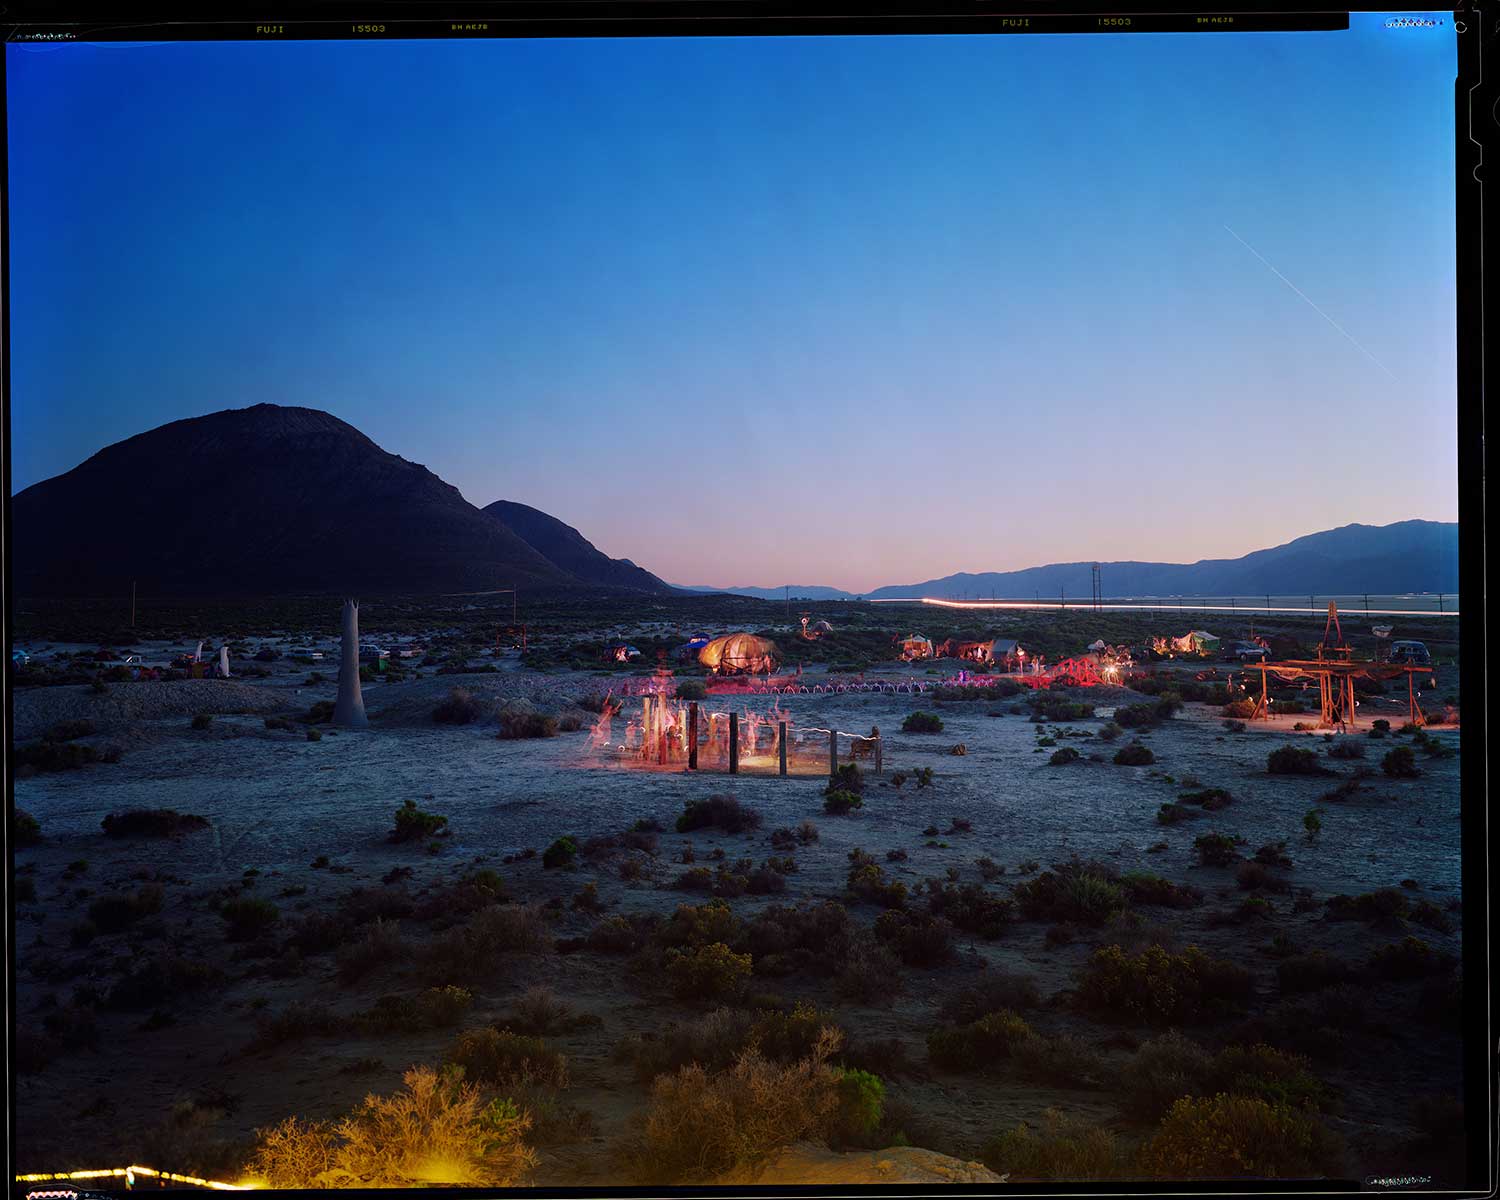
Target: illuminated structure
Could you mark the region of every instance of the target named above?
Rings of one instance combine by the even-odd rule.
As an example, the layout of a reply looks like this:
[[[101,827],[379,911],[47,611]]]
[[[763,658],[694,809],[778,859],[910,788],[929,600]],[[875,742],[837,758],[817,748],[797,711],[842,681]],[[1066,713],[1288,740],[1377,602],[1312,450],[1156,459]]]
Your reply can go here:
[[[1319,728],[1353,729],[1357,704],[1354,685],[1355,678],[1386,680],[1406,675],[1408,689],[1408,721],[1418,727],[1426,723],[1417,699],[1414,676],[1419,673],[1433,675],[1432,667],[1358,660],[1352,659],[1352,651],[1343,638],[1335,602],[1330,601],[1323,639],[1317,647],[1317,659],[1247,664],[1247,670],[1258,670],[1262,676],[1262,686],[1250,719],[1263,719],[1269,716],[1269,677],[1274,674],[1282,683],[1313,679],[1318,682],[1320,697]]]

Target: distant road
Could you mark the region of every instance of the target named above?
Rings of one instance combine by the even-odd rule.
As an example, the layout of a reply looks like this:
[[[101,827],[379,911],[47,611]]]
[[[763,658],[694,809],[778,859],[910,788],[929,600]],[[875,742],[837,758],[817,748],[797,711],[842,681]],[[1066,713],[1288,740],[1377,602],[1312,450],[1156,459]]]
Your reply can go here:
[[[1294,597],[1232,597],[1110,598],[1100,602],[1099,611],[1134,611],[1295,614],[1318,615],[1326,612],[1328,601],[1336,600],[1341,616],[1358,617],[1404,616],[1455,617],[1459,615],[1457,595],[1370,596],[1367,608],[1365,596],[1314,596],[1309,603],[1295,603]],[[959,609],[992,610],[1049,610],[1066,609],[1092,611],[1095,607],[1088,598],[1016,600],[960,600],[933,597],[875,598],[868,602],[879,604],[917,604]]]

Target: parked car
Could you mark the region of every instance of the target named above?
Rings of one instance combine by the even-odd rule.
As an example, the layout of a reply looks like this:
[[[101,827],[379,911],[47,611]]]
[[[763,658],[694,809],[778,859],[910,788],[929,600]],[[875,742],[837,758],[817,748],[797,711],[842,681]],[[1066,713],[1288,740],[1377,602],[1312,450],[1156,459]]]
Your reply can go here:
[[[1393,642],[1390,647],[1389,658],[1390,663],[1418,666],[1430,666],[1432,662],[1430,654],[1424,643],[1417,641],[1406,640]]]
[[[1254,643],[1243,641],[1235,641],[1225,644],[1221,654],[1221,661],[1230,662],[1266,661],[1271,655],[1268,649]]]

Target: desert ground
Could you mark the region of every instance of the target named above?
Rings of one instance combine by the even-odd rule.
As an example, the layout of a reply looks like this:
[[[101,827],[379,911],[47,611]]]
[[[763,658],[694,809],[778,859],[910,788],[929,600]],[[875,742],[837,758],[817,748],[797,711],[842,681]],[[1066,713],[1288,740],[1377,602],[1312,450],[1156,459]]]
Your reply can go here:
[[[598,698],[620,682],[590,670],[536,670],[502,654],[485,670],[416,671],[364,684],[369,728],[345,731],[307,720],[335,691],[336,655],[320,663],[279,659],[261,677],[20,687],[13,694],[16,743],[54,736],[112,752],[77,769],[22,771],[14,796],[40,835],[16,850],[17,1169],[46,1171],[137,1162],[226,1180],[244,1179],[257,1134],[288,1118],[336,1119],[373,1094],[395,1093],[408,1066],[444,1063],[466,1031],[489,1028],[531,1038],[528,1063],[495,1066],[487,1091],[516,1097],[532,1116],[530,1184],[707,1182],[666,1157],[653,1177],[647,1113],[671,1100],[661,1086],[695,1061],[722,1075],[755,1029],[773,1063],[805,1058],[808,1027],[837,1026],[836,1068],[880,1077],[880,1111],[837,1125],[836,1154],[909,1145],[985,1166],[1009,1179],[1137,1178],[1192,1159],[1165,1125],[1177,1097],[1252,1096],[1297,1145],[1246,1163],[1243,1174],[1418,1175],[1459,1183],[1459,726],[1403,732],[1406,695],[1364,696],[1356,732],[1299,731],[1317,712],[1238,724],[1199,699],[1124,730],[1113,718],[1160,703],[1162,687],[1213,664],[1151,663],[1152,694],[1121,686],[949,697],[855,693],[781,697],[794,727],[883,732],[883,771],[863,759],[851,812],[825,812],[826,769],[788,777],[611,766],[589,747]],[[205,820],[166,836],[110,836],[105,816],[160,808]],[[504,711],[571,715],[551,736],[497,737]],[[880,664],[866,676],[941,683],[955,664]],[[1111,946],[1141,970],[1162,954],[1160,973],[1108,984],[1099,955]],[[1267,754],[1289,745],[1311,751],[1310,774],[1271,774]],[[408,841],[390,841],[400,807],[447,819]],[[685,961],[717,943],[747,968],[694,973]],[[686,807],[715,796],[725,822],[677,832]],[[1189,986],[1189,946],[1230,966]],[[450,725],[432,716],[460,688],[473,719]],[[902,723],[918,710],[940,717],[941,732],[904,732]],[[706,703],[766,711],[770,698],[710,696]],[[1396,747],[1410,748],[1415,775],[1382,769]],[[193,645],[165,639],[139,647],[149,660]],[[1114,755],[1138,741],[1154,761],[1122,766]],[[1457,667],[1447,665],[1439,692],[1457,693]],[[785,915],[822,906],[822,924]],[[577,853],[547,852],[569,836]],[[766,1162],[734,1165],[752,1179]]]

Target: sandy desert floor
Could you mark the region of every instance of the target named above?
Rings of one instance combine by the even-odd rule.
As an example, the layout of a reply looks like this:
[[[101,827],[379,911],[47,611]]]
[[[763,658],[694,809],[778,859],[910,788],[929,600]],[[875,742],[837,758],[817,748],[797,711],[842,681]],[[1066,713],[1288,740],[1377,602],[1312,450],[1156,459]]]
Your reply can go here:
[[[772,905],[837,899],[865,926],[882,911],[846,894],[850,851],[860,848],[907,885],[951,873],[998,893],[1071,855],[1201,888],[1205,902],[1184,910],[1135,905],[1136,925],[1082,930],[1071,944],[1050,944],[1047,921],[1019,920],[993,942],[959,932],[957,961],[937,969],[907,969],[890,1004],[840,1003],[822,979],[779,976],[763,989],[828,1008],[862,1039],[901,1042],[909,1062],[889,1072],[888,1091],[908,1108],[912,1144],[974,1158],[987,1138],[1050,1107],[1131,1134],[1109,1087],[1040,1085],[1010,1076],[951,1075],[928,1064],[925,1042],[944,1000],[988,971],[1031,975],[1044,999],[1028,1018],[1040,1032],[1078,1035],[1112,1066],[1127,1071],[1134,1047],[1155,1031],[1085,1017],[1066,1001],[1095,946],[1151,936],[1226,957],[1255,972],[1252,1016],[1279,1003],[1273,938],[1358,961],[1407,933],[1457,955],[1461,914],[1450,911],[1451,931],[1327,920],[1325,899],[1400,887],[1449,911],[1460,893],[1458,755],[1422,759],[1419,779],[1385,778],[1378,759],[1397,739],[1371,743],[1364,761],[1329,761],[1327,777],[1269,776],[1266,753],[1284,744],[1327,747],[1284,716],[1228,732],[1219,709],[1195,703],[1141,738],[1157,756],[1153,766],[1117,766],[1098,737],[1058,738],[1084,757],[1055,767],[1020,699],[939,703],[901,695],[800,696],[783,700],[797,725],[885,731],[884,775],[868,775],[864,807],[849,816],[824,815],[820,778],[647,771],[590,765],[587,729],[534,740],[497,740],[492,719],[461,727],[434,724],[430,710],[457,683],[484,699],[523,695],[547,706],[600,688],[588,674],[450,676],[367,686],[368,730],[326,730],[320,742],[264,723],[334,695],[331,682],[309,687],[302,669],[258,681],[119,684],[100,697],[83,687],[34,688],[15,694],[18,741],[85,714],[100,731],[88,740],[122,747],[120,762],[18,780],[15,803],[40,821],[43,840],[15,854],[19,878],[34,880],[35,902],[17,904],[17,1028],[34,1053],[18,1084],[18,1170],[146,1162],[175,1106],[190,1099],[212,1115],[210,1137],[233,1148],[284,1116],[337,1117],[368,1092],[393,1091],[408,1064],[440,1061],[455,1030],[372,1036],[350,1026],[246,1052],[262,1021],[302,1001],[348,1018],[381,996],[427,986],[417,962],[395,959],[352,983],[339,981],[334,953],[309,954],[297,968],[274,969],[286,935],[357,888],[400,893],[418,905],[476,867],[497,870],[513,900],[545,903],[555,939],[579,938],[607,916],[705,901],[672,887],[687,845],[697,865],[771,856],[770,832],[811,819],[820,838],[798,849],[785,893],[729,901],[742,918]],[[619,1041],[701,1013],[602,953],[549,951],[510,958],[475,984],[465,1027],[500,1020],[523,989],[541,983],[597,1020],[552,1038],[569,1061],[568,1103],[592,1116],[571,1139],[540,1147],[539,1184],[604,1183],[616,1178],[608,1149],[643,1111],[648,1089],[611,1052]],[[1364,1051],[1316,1068],[1343,1100],[1326,1122],[1347,1141],[1351,1174],[1448,1169],[1454,1149],[1421,1149],[1412,1097],[1457,1094],[1461,1080],[1457,1030],[1415,1023],[1419,983],[1392,983],[1368,994],[1377,1018]],[[1192,840],[1210,830],[1244,838],[1244,851],[1286,839],[1291,893],[1271,895],[1271,914],[1238,924],[1222,918],[1244,898],[1232,869],[1198,865]],[[221,985],[162,1003],[157,1020],[95,1002],[131,969],[163,948],[223,970]],[[96,898],[156,881],[164,888],[161,912],[77,946],[71,933]],[[539,853],[560,836],[618,834],[644,818],[663,826],[658,851],[605,850],[566,869],[544,869]],[[208,828],[165,839],[106,838],[99,824],[106,813],[162,806],[207,817]],[[763,817],[748,834],[672,831],[686,801],[728,793]],[[229,943],[212,905],[230,893],[272,900],[282,919],[259,944]],[[394,810],[408,798],[449,820],[438,848],[387,842]],[[1156,810],[1194,783],[1229,790],[1233,804],[1166,828]],[[43,1027],[58,1009],[85,1010],[96,1034],[67,1047]],[[1115,705],[1144,697],[1094,689],[1095,717],[1056,725],[1097,735]],[[918,708],[939,712],[946,728],[931,736],[901,733],[902,717]],[[1333,804],[1319,798],[1360,767],[1374,772],[1356,797]],[[587,883],[598,885],[602,916],[570,907]],[[931,787],[892,787],[892,775],[932,768]],[[444,924],[403,917],[402,933],[416,943]],[[1304,838],[1303,815],[1322,807],[1321,836]],[[1194,1031],[1210,1047],[1222,1043],[1227,1024]],[[987,856],[1005,872],[984,880],[975,863]],[[1456,748],[1458,731],[1438,727],[1431,736]],[[217,713],[207,730],[190,727],[197,712]],[[624,859],[637,859],[639,878],[621,878]]]

